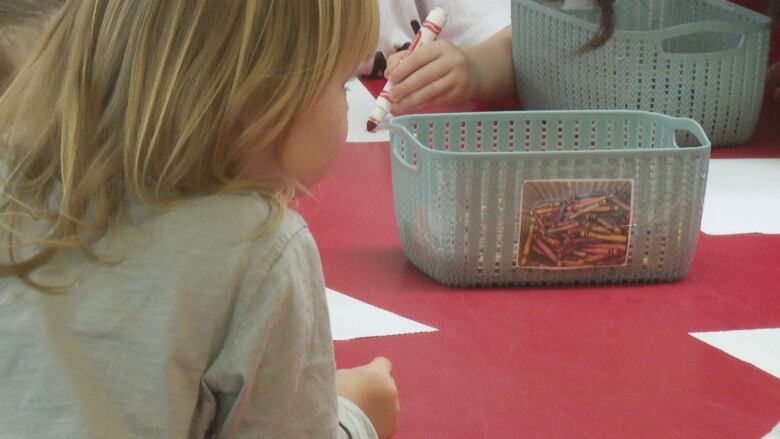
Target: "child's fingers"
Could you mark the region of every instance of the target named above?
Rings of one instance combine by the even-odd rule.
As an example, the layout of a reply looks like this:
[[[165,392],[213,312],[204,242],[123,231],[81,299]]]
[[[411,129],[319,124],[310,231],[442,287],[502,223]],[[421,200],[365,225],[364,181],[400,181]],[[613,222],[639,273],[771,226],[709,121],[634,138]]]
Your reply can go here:
[[[444,68],[434,61],[425,65],[421,68],[415,71],[399,83],[395,83],[391,92],[391,99],[395,102],[402,101],[409,95],[424,88],[439,79],[446,74]]]
[[[387,62],[387,66],[385,70],[385,79],[389,79],[394,69],[402,62],[404,58],[408,53],[405,51],[401,52],[398,52],[388,57]]]
[[[407,96],[397,102],[394,107],[394,111],[401,113],[413,110],[422,106],[432,106],[452,103],[456,100],[458,91],[454,78],[449,75],[432,82]]]
[[[404,57],[402,62],[397,65],[389,75],[389,79],[393,85],[402,83],[406,78],[426,65],[432,62],[439,57],[440,52],[436,41],[427,45],[422,46],[413,52]]]
[[[387,358],[383,357],[377,357],[369,363],[369,366],[377,369],[385,373],[389,374],[392,370],[392,363]]]

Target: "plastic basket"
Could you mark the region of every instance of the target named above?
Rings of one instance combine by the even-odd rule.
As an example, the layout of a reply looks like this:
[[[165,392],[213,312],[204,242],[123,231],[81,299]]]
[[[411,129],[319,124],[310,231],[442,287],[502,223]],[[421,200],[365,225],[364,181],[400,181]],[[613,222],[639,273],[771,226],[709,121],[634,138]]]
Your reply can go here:
[[[621,109],[642,110],[695,119],[701,124],[715,147],[749,141],[757,124],[764,90],[771,30],[769,17],[722,0],[616,0],[616,33],[604,46],[585,55],[577,51],[593,37],[599,27],[600,9],[568,11],[542,0],[513,0],[513,53],[518,93],[526,109]]]
[[[711,143],[696,121],[637,111],[543,112],[472,113],[404,116],[393,119],[390,126],[394,200],[397,222],[406,256],[422,271],[439,282],[453,286],[478,286],[665,281],[683,278],[691,264],[700,227]],[[560,260],[544,260],[535,252],[537,239],[558,238],[560,246],[548,245]],[[539,215],[556,202],[570,207],[553,212],[554,217],[530,232],[531,215]],[[594,236],[611,222],[612,235],[626,238],[597,245]],[[605,262],[604,256],[586,253],[602,248],[619,248],[623,243],[623,254]],[[678,147],[675,136],[684,131],[699,140],[699,146]],[[624,209],[614,205],[615,220],[609,219],[606,200],[620,196]],[[553,233],[567,221],[582,225],[559,235]],[[579,251],[583,264],[573,265],[570,246]],[[601,197],[597,210],[583,200]]]

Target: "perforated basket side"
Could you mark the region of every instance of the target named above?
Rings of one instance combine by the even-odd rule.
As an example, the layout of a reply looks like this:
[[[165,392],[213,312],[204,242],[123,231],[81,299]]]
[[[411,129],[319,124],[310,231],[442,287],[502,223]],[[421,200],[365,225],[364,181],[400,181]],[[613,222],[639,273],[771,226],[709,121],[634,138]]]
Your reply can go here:
[[[538,112],[465,115],[409,116],[393,120],[391,141],[396,214],[405,252],[411,261],[429,276],[447,285],[470,286],[659,281],[678,279],[687,272],[693,257],[700,224],[709,155],[709,141],[695,122],[636,112]],[[547,270],[529,269],[518,265],[521,240],[523,187],[527,181],[574,180],[632,180],[635,188],[632,226],[626,265],[568,270]],[[689,131],[702,142],[700,147],[676,148],[675,139],[680,130]]]
[[[537,0],[513,0],[513,52],[518,93],[527,109],[639,109],[695,119],[701,123],[715,146],[743,143],[751,137],[757,123],[764,89],[770,34],[769,20],[764,16],[721,0],[620,0],[617,4],[617,32],[602,48],[587,54],[579,54],[578,49],[596,34],[599,14],[591,12],[564,13]]]

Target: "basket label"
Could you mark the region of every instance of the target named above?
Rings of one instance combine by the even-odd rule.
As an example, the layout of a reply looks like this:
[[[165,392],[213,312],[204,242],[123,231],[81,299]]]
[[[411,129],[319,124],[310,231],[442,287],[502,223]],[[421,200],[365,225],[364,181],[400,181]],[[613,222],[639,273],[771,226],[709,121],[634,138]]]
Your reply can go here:
[[[522,188],[519,250],[517,260],[520,267],[538,269],[579,269],[591,267],[620,266],[627,264],[630,235],[632,221],[634,180],[534,180],[525,182]]]

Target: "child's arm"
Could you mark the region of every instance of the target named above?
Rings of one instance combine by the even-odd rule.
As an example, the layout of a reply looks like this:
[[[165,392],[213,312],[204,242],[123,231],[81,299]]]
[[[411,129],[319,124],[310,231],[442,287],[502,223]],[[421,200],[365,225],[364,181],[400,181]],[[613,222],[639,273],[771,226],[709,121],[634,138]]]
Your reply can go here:
[[[370,420],[379,438],[389,438],[394,434],[397,427],[399,407],[396,383],[390,374],[392,367],[390,361],[381,357],[375,359],[369,364],[355,368],[337,370],[336,375],[336,387],[338,395],[356,404]],[[343,422],[344,416],[340,416]]]
[[[471,101],[489,101],[514,96],[516,92],[512,59],[512,36],[510,27],[506,27],[486,41],[471,48],[461,49],[443,40],[425,45],[409,55],[391,57],[386,75],[394,86],[390,96],[394,103],[393,112],[398,114],[414,110],[422,106],[445,105],[456,105]]]
[[[234,306],[236,310],[222,348],[204,376],[202,390],[212,395],[201,399],[211,402],[201,411],[206,414],[214,413],[213,430],[220,437],[344,438],[349,436],[355,439],[376,439],[375,430],[386,434],[394,432],[397,402],[394,382],[384,359],[376,361],[376,367],[358,368],[369,373],[351,381],[351,392],[344,390],[343,382],[337,384],[327,306],[319,255],[310,233],[304,227],[286,241],[279,239],[269,243],[259,239],[246,262],[247,272],[241,275],[240,292]],[[288,225],[273,233],[277,235],[290,235]],[[346,399],[355,398],[350,403],[337,398],[337,389]],[[274,255],[275,249],[281,249],[281,255]]]

